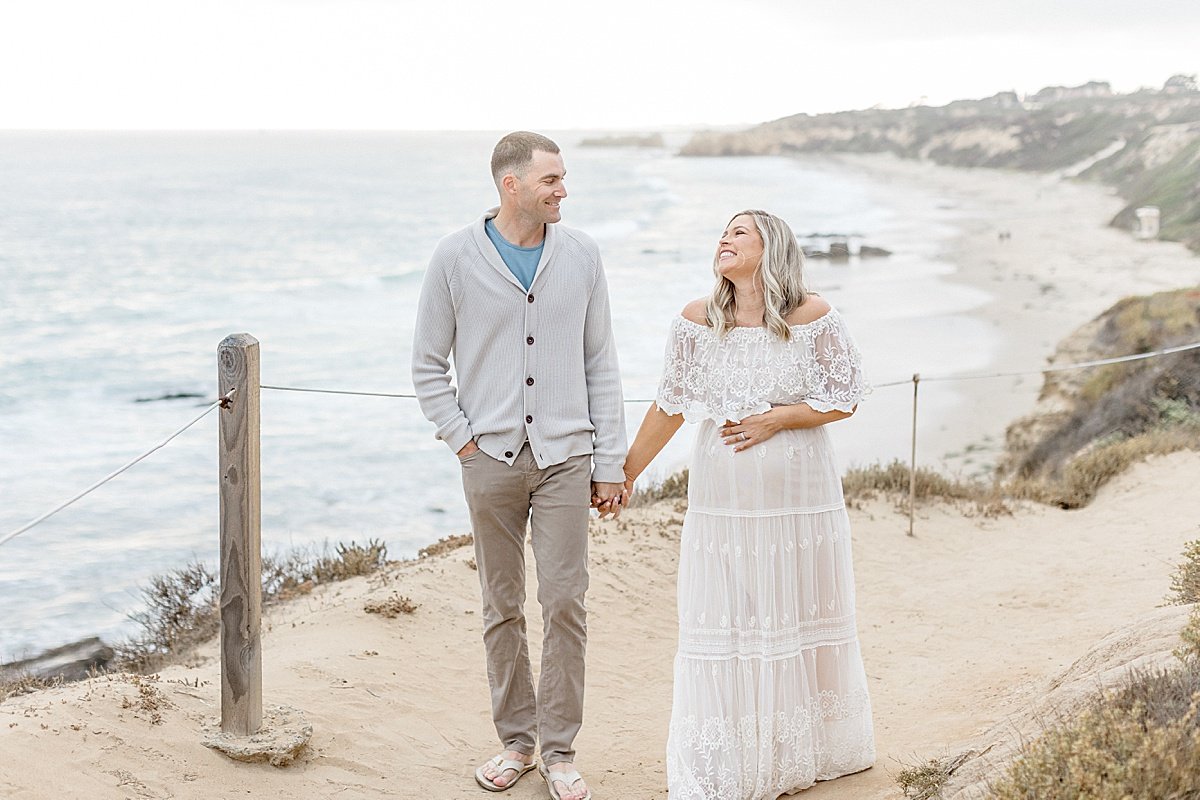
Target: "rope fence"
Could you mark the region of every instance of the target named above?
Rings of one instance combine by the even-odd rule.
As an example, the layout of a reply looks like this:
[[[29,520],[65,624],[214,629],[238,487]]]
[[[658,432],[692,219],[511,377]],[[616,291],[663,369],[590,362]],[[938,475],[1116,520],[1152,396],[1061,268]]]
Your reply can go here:
[[[1131,362],[1200,349],[1200,341],[1137,354],[1061,365],[1053,365],[1038,369],[998,372],[942,375],[925,375],[917,372],[910,378],[872,384],[873,389],[889,388],[911,384],[913,388],[913,430],[910,464],[910,514],[909,535],[913,535],[913,522],[911,518],[915,488],[915,461],[918,385],[922,382],[944,382],[1040,375]],[[235,393],[234,389],[205,408],[202,413],[143,453],[53,508],[0,538],[0,546],[33,528],[115,478],[166,445],[205,417],[218,406],[228,407]],[[417,399],[415,394],[259,384],[260,389],[290,392],[406,399]],[[623,402],[629,404],[654,402],[648,398],[627,398]]]
[[[413,399],[415,394],[268,385],[260,383],[259,341],[245,333],[227,336],[217,348],[218,398],[190,421],[135,458],[43,514],[0,538],[0,546],[49,519],[166,446],[217,408],[222,408],[218,437],[220,518],[220,590],[221,736],[251,741],[262,725],[261,607],[261,563],[260,390]],[[874,389],[913,384],[908,536],[914,536],[917,417],[918,390],[921,382],[1013,377],[1082,369],[1153,358],[1200,348],[1200,342],[1140,354],[1019,371],[921,377],[918,372],[909,379],[876,384]],[[650,400],[626,399],[626,403],[646,403]]]
[[[47,512],[0,538],[0,546],[32,528],[86,496],[96,489],[112,480],[167,444],[203,419],[217,407],[229,407],[236,391],[232,390],[206,407],[204,411],[189,422],[146,451]]]

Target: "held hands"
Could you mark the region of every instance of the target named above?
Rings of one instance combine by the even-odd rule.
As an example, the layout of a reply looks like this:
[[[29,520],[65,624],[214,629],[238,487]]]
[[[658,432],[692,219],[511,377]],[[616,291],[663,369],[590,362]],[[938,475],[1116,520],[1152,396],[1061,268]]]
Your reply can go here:
[[[626,493],[624,484],[616,483],[592,482],[592,491],[591,506],[599,511],[599,516],[602,520],[608,518],[615,519],[619,518],[622,508],[629,501]]]
[[[755,444],[760,444],[771,438],[784,427],[778,413],[778,409],[773,408],[763,413],[747,417],[739,423],[727,420],[719,431],[725,444],[734,448],[735,452],[740,452]]]

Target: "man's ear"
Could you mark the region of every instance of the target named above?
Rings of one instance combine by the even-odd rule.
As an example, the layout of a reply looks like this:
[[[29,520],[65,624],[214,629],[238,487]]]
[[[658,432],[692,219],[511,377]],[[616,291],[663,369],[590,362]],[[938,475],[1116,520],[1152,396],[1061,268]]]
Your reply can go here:
[[[517,185],[517,179],[515,175],[511,173],[507,173],[501,180],[501,192],[509,194],[515,194]]]

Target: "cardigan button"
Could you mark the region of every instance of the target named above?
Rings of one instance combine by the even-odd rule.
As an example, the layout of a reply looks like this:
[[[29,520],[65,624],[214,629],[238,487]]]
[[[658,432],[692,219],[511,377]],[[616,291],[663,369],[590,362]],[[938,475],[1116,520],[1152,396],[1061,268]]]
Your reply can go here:
[[[533,377],[528,377],[526,381],[526,384],[530,386],[534,385],[535,382]]]
[[[533,336],[528,336],[526,340],[527,341],[527,345],[533,345],[535,340]]]
[[[527,295],[527,302],[529,303],[533,303],[535,299],[533,294],[532,293]]]
[[[528,424],[533,422],[533,418],[532,415],[527,415],[525,418],[526,423]]]
[[[513,456],[513,452],[511,451],[506,451],[504,455],[505,455],[505,458],[512,458]]]

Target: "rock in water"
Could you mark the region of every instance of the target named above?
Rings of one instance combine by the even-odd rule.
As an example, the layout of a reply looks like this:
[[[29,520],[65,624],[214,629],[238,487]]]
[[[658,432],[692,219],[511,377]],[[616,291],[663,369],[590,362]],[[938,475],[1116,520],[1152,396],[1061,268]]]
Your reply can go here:
[[[114,651],[97,637],[91,637],[80,641],[49,650],[36,657],[0,665],[0,678],[10,678],[26,674],[45,679],[61,678],[66,681],[73,681],[85,679],[95,670],[101,670],[114,658]]]

